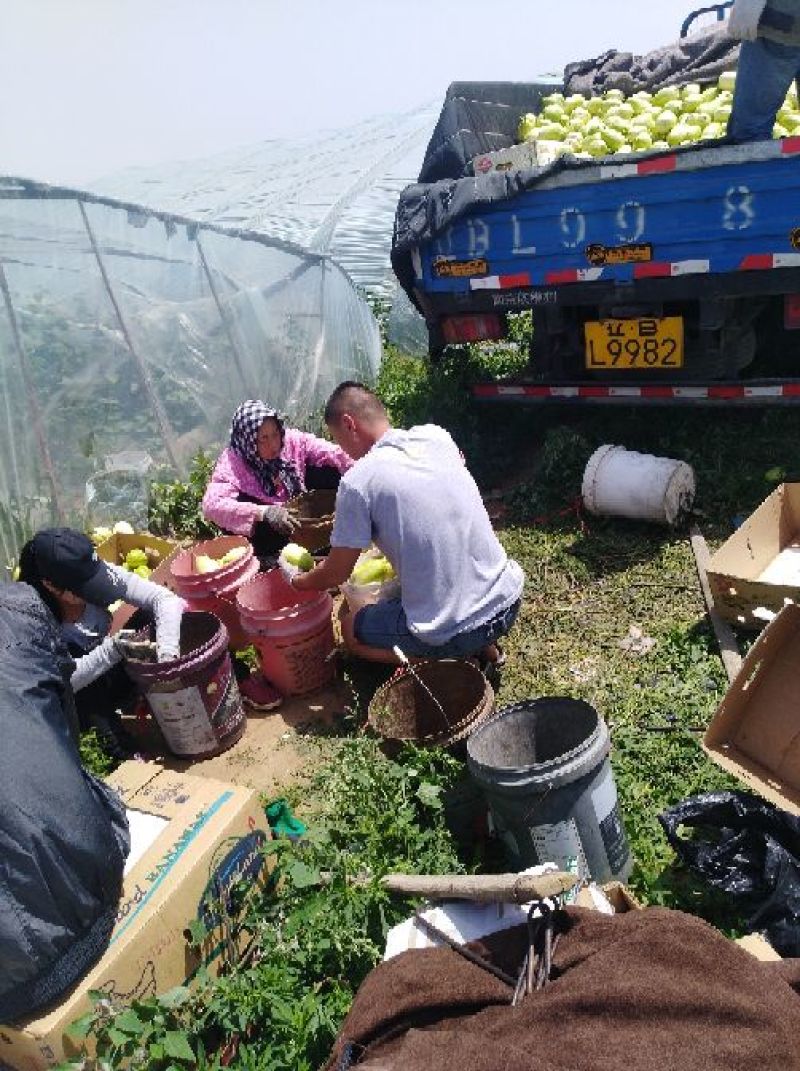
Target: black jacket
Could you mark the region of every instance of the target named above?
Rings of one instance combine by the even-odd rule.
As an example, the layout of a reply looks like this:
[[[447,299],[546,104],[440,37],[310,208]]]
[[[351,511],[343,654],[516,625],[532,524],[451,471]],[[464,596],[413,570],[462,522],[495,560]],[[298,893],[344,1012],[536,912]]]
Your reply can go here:
[[[0,1023],[11,1023],[52,1003],[101,957],[113,928],[122,882],[123,865],[130,846],[125,809],[116,794],[82,768],[77,747],[77,725],[69,680],[74,664],[63,643],[55,620],[33,588],[21,583],[0,583]]]

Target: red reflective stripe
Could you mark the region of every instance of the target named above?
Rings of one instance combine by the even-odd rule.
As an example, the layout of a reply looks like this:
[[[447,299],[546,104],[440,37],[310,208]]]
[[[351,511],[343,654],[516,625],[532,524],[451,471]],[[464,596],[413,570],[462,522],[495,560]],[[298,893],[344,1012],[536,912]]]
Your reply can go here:
[[[756,270],[771,269],[773,266],[773,254],[750,254],[743,258],[739,266],[739,270]]]
[[[577,281],[577,269],[568,269],[570,270],[555,271],[546,273],[545,278],[545,283],[556,285],[562,283],[568,283]]]
[[[518,274],[499,275],[499,283],[501,288],[506,288],[525,287],[531,285],[530,276],[528,273],[516,273]]]
[[[536,385],[514,386],[514,393],[503,389],[503,384],[477,384],[472,388],[473,394],[485,397],[500,396],[519,397],[525,396],[554,398],[560,400],[574,398],[599,398],[612,396],[610,386],[576,384],[572,386],[578,393],[570,395],[560,393],[564,388]],[[709,399],[726,400],[746,397],[747,384],[738,385],[722,384],[699,384],[682,384],[678,388],[662,385],[651,385],[638,388],[640,398],[681,398],[680,392],[682,388],[703,392],[701,396]],[[783,397],[800,397],[800,383],[774,384],[780,388]]]
[[[795,330],[800,329],[800,294],[784,294],[784,327],[789,330]]]
[[[633,270],[634,278],[641,278],[671,276],[671,265],[668,263],[645,263],[635,265]]]
[[[781,139],[781,151],[783,154],[787,154],[800,152],[800,137],[796,136],[793,136]]]
[[[708,387],[708,398],[714,398],[729,399],[743,396],[745,390],[740,386],[716,386],[712,385]]]
[[[642,175],[667,172],[675,170],[676,166],[676,155],[669,156],[640,161],[638,167],[638,173]]]
[[[641,389],[641,397],[662,398],[670,398],[674,396],[674,392],[671,387],[663,386],[643,386]]]

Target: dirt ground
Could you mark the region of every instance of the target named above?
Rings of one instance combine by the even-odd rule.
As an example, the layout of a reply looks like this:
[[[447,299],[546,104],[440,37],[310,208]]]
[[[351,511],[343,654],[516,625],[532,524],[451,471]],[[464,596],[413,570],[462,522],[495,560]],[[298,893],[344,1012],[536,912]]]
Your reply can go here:
[[[332,686],[304,697],[287,698],[279,709],[264,713],[256,712],[245,706],[247,728],[241,739],[224,753],[204,760],[186,761],[169,754],[147,725],[140,727],[138,733],[148,756],[168,768],[181,771],[189,771],[195,776],[224,781],[273,795],[299,776],[309,763],[308,749],[303,746],[303,738],[332,723],[344,710],[350,694],[348,687],[344,683],[336,682]]]

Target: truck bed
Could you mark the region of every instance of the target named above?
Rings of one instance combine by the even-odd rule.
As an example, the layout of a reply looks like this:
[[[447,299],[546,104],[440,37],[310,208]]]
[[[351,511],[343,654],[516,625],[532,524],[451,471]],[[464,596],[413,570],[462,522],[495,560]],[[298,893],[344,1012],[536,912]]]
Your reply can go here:
[[[406,252],[405,283],[427,319],[434,356],[447,342],[502,338],[506,313],[532,309],[534,322],[533,363],[521,381],[483,384],[473,391],[481,401],[683,404],[799,404],[800,392],[800,137],[745,144],[707,143],[666,152],[607,157],[597,161],[564,161],[548,171],[484,176],[416,187],[418,212],[410,217],[422,238]],[[677,357],[654,356],[654,348],[672,346]],[[657,344],[644,340],[645,325],[658,336]],[[610,342],[610,334],[625,331],[622,343]]]
[[[427,314],[534,308],[544,304],[596,302],[604,290],[623,296],[634,285],[657,279],[656,293],[668,299],[703,285],[717,293],[778,293],[800,288],[800,137],[778,141],[611,158],[601,163],[557,172],[513,198],[474,209],[421,245],[413,257],[416,296]]]

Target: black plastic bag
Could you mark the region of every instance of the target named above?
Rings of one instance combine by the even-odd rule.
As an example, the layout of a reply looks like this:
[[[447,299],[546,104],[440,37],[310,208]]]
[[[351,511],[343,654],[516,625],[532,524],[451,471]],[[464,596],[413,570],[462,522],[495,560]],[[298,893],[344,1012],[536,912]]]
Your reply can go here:
[[[689,798],[658,816],[670,844],[684,863],[716,889],[745,899],[752,914],[747,923],[750,930],[765,931],[771,944],[783,956],[800,957],[800,819],[751,794],[742,792],[716,792]],[[680,826],[695,830],[690,839],[677,833]]]

